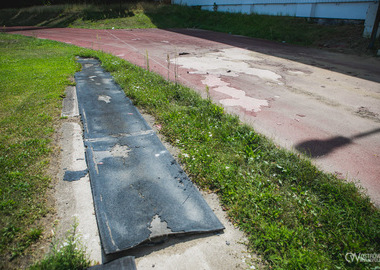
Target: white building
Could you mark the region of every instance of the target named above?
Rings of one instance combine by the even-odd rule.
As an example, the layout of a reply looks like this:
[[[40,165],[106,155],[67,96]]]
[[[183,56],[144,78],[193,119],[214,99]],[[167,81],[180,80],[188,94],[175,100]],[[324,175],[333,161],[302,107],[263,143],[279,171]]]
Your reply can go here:
[[[223,12],[233,12],[250,14],[252,13],[269,15],[290,16],[314,18],[337,19],[360,20],[365,20],[365,29],[363,35],[367,37],[371,35],[372,29],[374,24],[379,2],[378,0],[303,0],[172,0],[172,4],[192,6],[200,6],[202,9],[212,11],[216,10]]]

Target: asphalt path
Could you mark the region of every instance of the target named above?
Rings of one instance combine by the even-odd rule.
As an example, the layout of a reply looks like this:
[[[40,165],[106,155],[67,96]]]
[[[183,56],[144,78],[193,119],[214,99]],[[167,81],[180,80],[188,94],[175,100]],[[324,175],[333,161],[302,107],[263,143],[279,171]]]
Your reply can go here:
[[[320,50],[202,30],[188,29],[163,30],[159,29],[127,30],[53,29],[25,29],[7,28],[8,32],[54,40],[111,53],[132,63],[151,70],[171,80],[176,81],[193,88],[204,96],[208,86],[212,100],[224,106],[227,112],[238,114],[241,120],[253,126],[255,130],[274,140],[277,144],[295,151],[307,152],[316,164],[324,170],[360,184],[368,193],[378,207],[380,204],[380,59],[372,57],[348,55]]]

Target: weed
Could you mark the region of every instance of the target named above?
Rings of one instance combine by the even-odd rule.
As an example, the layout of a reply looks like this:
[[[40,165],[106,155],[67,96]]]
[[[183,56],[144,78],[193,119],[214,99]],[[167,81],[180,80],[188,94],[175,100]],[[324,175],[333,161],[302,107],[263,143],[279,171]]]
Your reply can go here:
[[[77,222],[72,227],[72,229],[67,232],[64,239],[54,239],[52,245],[50,253],[41,261],[36,263],[29,268],[31,270],[55,270],[80,269],[84,269],[88,268],[91,264],[91,262],[86,254],[86,250],[81,242],[80,237],[77,233]]]
[[[175,84],[177,87],[178,79],[178,70],[179,72],[178,67],[179,69],[178,65],[177,50],[175,50],[174,66],[174,78]]]
[[[205,89],[206,93],[206,97],[209,102],[211,102],[210,90],[208,85],[207,84]]]
[[[217,12],[218,8],[217,4],[214,2],[213,7],[213,11],[216,12]]]
[[[167,65],[168,77],[167,79],[169,82],[170,78],[170,57],[168,53],[167,55]]]
[[[146,52],[146,68],[148,72],[150,70],[149,65],[149,57],[147,49]]]

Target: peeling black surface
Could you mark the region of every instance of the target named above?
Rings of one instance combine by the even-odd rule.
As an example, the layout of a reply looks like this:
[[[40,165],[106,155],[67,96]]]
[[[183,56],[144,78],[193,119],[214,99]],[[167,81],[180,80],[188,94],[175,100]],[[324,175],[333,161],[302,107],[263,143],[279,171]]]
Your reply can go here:
[[[219,231],[224,228],[193,184],[137,110],[123,92],[113,81],[111,76],[100,68],[99,62],[93,59],[78,59],[84,69],[76,74],[78,102],[85,130],[84,134],[87,159],[96,213],[103,248],[106,255],[134,247],[148,240],[152,232],[150,227],[153,219],[158,216],[167,227],[160,235]],[[114,156],[111,151],[116,146],[126,146],[125,156]]]
[[[88,170],[86,168],[85,170],[77,171],[65,171],[63,179],[65,181],[69,181],[69,182],[81,180],[80,179],[83,177],[88,173]]]

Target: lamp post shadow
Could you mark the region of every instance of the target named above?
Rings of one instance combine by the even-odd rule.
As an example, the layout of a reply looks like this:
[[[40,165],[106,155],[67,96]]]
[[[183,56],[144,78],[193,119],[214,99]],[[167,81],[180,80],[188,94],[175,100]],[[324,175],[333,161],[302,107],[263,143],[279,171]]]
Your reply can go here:
[[[356,139],[372,135],[376,133],[380,133],[380,128],[373,130],[355,135],[350,137],[338,136],[322,140],[314,139],[316,140],[309,140],[298,143],[295,147],[296,150],[309,156],[312,158],[316,158],[327,155],[334,151],[336,149],[352,143]]]

